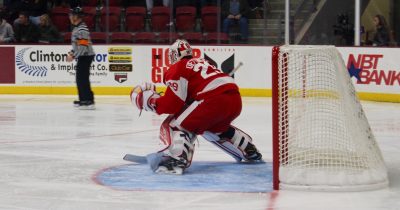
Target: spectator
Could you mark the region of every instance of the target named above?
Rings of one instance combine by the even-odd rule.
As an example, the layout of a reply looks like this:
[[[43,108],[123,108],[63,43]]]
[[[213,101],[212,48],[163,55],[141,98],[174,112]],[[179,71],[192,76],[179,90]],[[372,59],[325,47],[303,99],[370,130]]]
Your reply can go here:
[[[18,12],[23,11],[29,11],[29,19],[33,24],[38,25],[40,24],[40,16],[47,13],[47,0],[22,0],[16,6],[16,8]],[[14,22],[14,26],[20,24],[19,19],[16,19]]]
[[[19,24],[16,25],[15,30],[15,38],[17,42],[28,43],[33,43],[38,42],[40,35],[39,28],[30,21],[29,18],[28,14],[25,12],[21,12],[18,19],[19,19]]]
[[[226,1],[225,1],[222,7],[222,17],[224,18],[223,23],[223,32],[229,34],[229,30],[230,26],[235,24],[239,24],[240,28],[241,37],[242,41],[246,42],[248,38],[248,21],[247,16],[250,10],[247,0],[228,0]]]
[[[5,18],[5,14],[2,12],[0,12],[0,43],[8,43],[14,41],[14,32],[12,26],[8,23],[7,22]]]
[[[45,15],[40,16],[40,22],[39,26],[40,34],[39,42],[47,43],[60,42],[61,42],[61,37],[59,32],[56,28],[51,22],[50,18],[47,14],[43,14]]]
[[[389,42],[390,40],[389,36],[389,32],[385,18],[381,15],[376,15],[373,19],[374,24],[376,29],[376,32],[373,38],[372,43],[373,41],[373,46],[389,46]]]

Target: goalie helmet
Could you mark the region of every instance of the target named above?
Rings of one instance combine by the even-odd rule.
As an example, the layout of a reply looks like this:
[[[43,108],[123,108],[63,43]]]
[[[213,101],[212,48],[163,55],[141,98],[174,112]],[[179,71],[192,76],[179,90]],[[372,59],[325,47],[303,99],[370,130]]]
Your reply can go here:
[[[188,56],[192,56],[192,49],[189,43],[185,40],[178,39],[170,46],[168,55],[171,64],[174,64],[180,60],[184,57]]]

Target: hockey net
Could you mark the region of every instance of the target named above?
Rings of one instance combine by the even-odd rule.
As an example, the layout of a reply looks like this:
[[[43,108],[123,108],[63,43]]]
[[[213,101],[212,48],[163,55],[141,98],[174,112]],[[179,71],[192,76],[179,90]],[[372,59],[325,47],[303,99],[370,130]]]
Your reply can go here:
[[[387,171],[379,148],[357,96],[355,90],[340,54],[334,46],[282,46],[273,48],[272,66],[273,94],[273,139],[274,173],[274,189],[283,189],[325,190],[334,191],[353,191],[375,189],[384,187],[388,185]]]

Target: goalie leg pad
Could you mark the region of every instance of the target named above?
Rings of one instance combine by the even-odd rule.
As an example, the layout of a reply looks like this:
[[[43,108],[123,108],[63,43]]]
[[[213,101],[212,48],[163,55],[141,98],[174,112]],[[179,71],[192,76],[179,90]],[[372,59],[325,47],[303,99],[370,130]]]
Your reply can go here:
[[[248,143],[252,142],[252,138],[246,133],[239,129],[233,126],[230,126],[228,130],[218,136],[222,139],[226,139],[229,141],[236,147],[242,151],[244,151],[248,144]]]
[[[181,131],[177,130],[179,131],[173,131],[172,138],[172,144],[167,147],[163,151],[164,154],[171,157],[175,159],[181,160],[183,159],[186,163],[186,167],[189,167],[193,156],[194,148],[194,140],[193,136],[188,133]]]
[[[203,135],[204,138],[214,144],[233,157],[236,161],[247,160],[245,161],[261,160],[262,156],[258,151],[254,144],[252,144],[252,138],[248,134],[241,130],[231,125],[228,130],[223,133],[218,135],[210,132],[205,132]]]
[[[202,136],[206,139],[206,140],[215,145],[239,162],[243,159],[245,159],[244,153],[230,142],[230,141],[223,140],[216,134],[211,132],[205,131]]]
[[[240,129],[233,126],[231,126],[228,130],[228,131],[220,135],[221,138],[228,138],[232,135],[232,131],[234,132],[233,136],[230,140],[235,146],[245,153],[245,160],[250,161],[258,161],[262,159],[262,157],[261,153],[257,150],[256,146],[252,143],[252,138],[246,133]]]
[[[156,169],[156,172],[172,173],[177,174],[181,174],[183,171],[183,169],[189,167],[193,158],[194,148],[195,135],[191,133],[186,131],[180,130],[170,125],[174,117],[171,115],[162,123],[160,131],[160,139],[162,143],[166,146],[163,150],[159,151],[163,153],[164,156],[162,161],[160,163],[158,169]]]

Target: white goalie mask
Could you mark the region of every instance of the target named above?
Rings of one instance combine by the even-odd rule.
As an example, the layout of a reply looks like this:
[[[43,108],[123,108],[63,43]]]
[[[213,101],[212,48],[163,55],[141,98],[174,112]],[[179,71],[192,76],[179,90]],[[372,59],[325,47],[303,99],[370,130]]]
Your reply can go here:
[[[171,65],[174,64],[180,60],[184,57],[188,56],[192,56],[192,49],[189,43],[185,40],[178,39],[170,46],[169,51],[169,53],[168,54]]]

